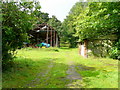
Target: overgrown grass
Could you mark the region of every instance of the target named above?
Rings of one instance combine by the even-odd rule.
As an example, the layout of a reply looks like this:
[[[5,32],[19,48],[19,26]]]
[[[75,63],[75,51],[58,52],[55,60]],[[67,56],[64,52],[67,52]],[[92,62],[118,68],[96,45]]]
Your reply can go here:
[[[76,50],[73,50],[73,53],[70,54],[75,57],[71,57],[71,58],[75,63],[76,61],[76,70],[83,78],[83,82],[84,82],[86,86],[84,87],[89,88],[118,88],[118,60],[114,60],[109,58],[97,58],[91,57],[87,58],[83,58],[77,55]]]
[[[14,66],[10,69],[7,71],[3,73],[3,88],[19,88],[26,87],[31,88],[31,86],[27,85],[28,84],[32,82],[37,76],[39,80],[40,78],[40,81],[36,83],[33,87],[44,88],[42,87],[55,88],[60,87],[64,87],[67,81],[67,80],[64,79],[66,75],[66,71],[68,68],[68,66],[61,63],[61,61],[64,61],[64,59],[56,56],[58,53],[58,49],[54,48],[36,49],[28,48],[24,48],[26,49],[18,50],[17,58],[14,59]],[[37,75],[40,74],[39,76]]]
[[[31,80],[32,80],[36,77],[37,73],[41,72],[45,72],[43,71],[46,70],[48,65],[49,65],[50,61],[46,59],[45,61],[45,58],[43,62],[42,58],[40,61],[34,61],[31,59],[24,58],[20,57],[16,58],[14,61],[15,63],[14,68],[13,66],[10,70],[3,73],[3,87],[9,88],[13,87],[14,88],[22,87],[29,82],[31,82]]]
[[[111,59],[107,58],[108,59],[102,58],[86,58],[88,59],[81,57],[78,53],[78,49],[68,48],[38,48],[34,49],[30,48],[26,48],[24,49],[18,50],[18,54],[15,56],[18,57],[14,59],[14,66],[10,69],[4,72],[3,73],[3,88],[66,88],[66,86],[69,82],[69,80],[65,78],[67,76],[66,72],[69,68],[69,66],[68,62],[73,61],[75,66],[76,72],[80,74],[81,75],[83,79],[82,83],[84,87],[82,88],[117,88],[118,86],[118,61],[116,60]],[[78,83],[82,81],[73,81],[73,83],[77,82]]]

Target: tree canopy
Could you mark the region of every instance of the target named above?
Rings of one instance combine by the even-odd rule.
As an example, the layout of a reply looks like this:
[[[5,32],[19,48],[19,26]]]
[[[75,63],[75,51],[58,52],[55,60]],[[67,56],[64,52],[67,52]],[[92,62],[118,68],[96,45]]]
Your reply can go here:
[[[115,34],[119,37],[118,33],[120,33],[119,29],[120,27],[120,2],[91,2],[87,3],[83,2],[77,2],[73,7],[70,12],[66,19],[65,19],[63,23],[68,26],[68,29],[67,29],[69,33],[71,32],[75,32],[75,36],[78,36],[80,41],[82,41],[84,39],[101,38],[100,37],[111,34]]]
[[[116,33],[119,33],[120,12],[119,7],[120,9],[120,3],[116,2],[101,2],[95,3],[97,2],[91,2],[93,3],[88,3],[88,5],[83,12],[84,13],[82,13],[78,16],[76,22],[75,20],[75,25],[79,26],[77,27],[76,28],[77,32],[81,40],[86,39],[97,38],[101,38],[103,36],[111,34],[114,34],[119,35]]]
[[[53,15],[51,18],[49,18],[48,24],[51,26],[58,32],[59,36],[61,36],[62,30],[62,26],[60,25],[62,25],[61,21],[56,18],[57,17]]]
[[[10,60],[14,54],[15,50],[22,47],[23,42],[27,40],[28,36],[26,32],[31,29],[32,29],[32,28],[35,23],[35,18],[32,18],[32,14],[31,16],[33,5],[32,7],[33,3],[31,2],[29,2],[25,3],[27,2],[21,3],[13,2],[7,3],[9,2],[3,2],[2,5],[2,12],[3,16],[2,19],[3,17],[2,24],[2,35],[3,39],[2,40],[2,49],[3,47],[2,51],[3,55],[2,53],[3,66],[6,65],[7,62],[10,62]]]

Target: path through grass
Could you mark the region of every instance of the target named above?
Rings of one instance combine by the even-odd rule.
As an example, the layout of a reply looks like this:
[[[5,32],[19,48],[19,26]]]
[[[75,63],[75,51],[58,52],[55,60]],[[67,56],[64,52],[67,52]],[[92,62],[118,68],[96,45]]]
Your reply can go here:
[[[3,88],[117,88],[118,86],[118,61],[116,60],[100,58],[89,58],[87,59],[82,57],[78,55],[78,51],[77,49],[61,48],[53,48],[35,49],[28,48],[26,49],[18,50],[17,58],[14,61],[14,66],[10,69],[3,73]]]

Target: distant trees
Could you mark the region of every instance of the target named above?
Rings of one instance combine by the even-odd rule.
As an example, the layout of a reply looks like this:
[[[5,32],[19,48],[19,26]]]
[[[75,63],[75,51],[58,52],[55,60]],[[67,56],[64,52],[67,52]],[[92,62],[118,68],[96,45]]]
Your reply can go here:
[[[56,18],[57,17],[53,15],[50,19],[49,17],[48,24],[54,28],[57,32],[60,37],[62,33],[62,25],[61,21]]]
[[[78,35],[76,34],[77,32],[76,27],[79,27],[74,23],[76,22],[78,17],[82,12],[84,7],[86,7],[87,3],[81,2],[77,2],[71,9],[68,16],[66,18],[62,24],[63,28],[63,32],[64,34],[62,40],[68,42],[69,43],[69,47],[76,47],[78,39],[79,39]]]

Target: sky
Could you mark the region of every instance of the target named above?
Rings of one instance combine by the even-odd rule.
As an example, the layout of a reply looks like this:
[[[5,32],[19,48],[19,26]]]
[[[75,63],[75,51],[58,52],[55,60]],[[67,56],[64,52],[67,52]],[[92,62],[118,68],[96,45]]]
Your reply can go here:
[[[54,15],[56,16],[58,20],[63,21],[65,19],[73,5],[80,0],[39,0],[40,2],[41,7],[41,11],[49,14],[50,18],[53,14]]]

